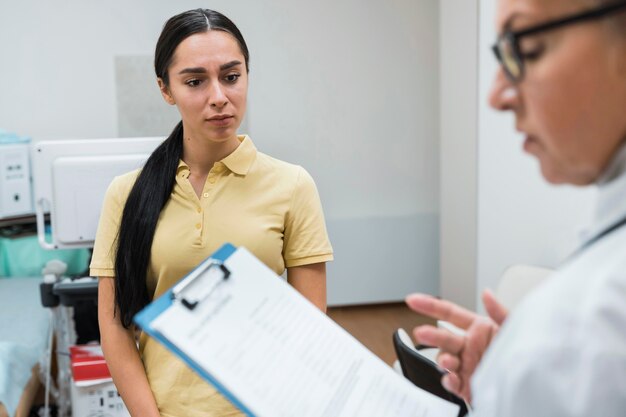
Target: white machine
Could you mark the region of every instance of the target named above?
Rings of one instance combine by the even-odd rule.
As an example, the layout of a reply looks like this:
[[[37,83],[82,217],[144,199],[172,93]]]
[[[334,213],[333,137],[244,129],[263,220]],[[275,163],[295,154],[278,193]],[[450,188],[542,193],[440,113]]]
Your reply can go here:
[[[38,236],[40,245],[46,249],[92,247],[94,241],[103,198],[107,188],[114,177],[141,167],[150,154],[164,139],[159,137],[148,138],[125,138],[41,141],[33,144],[31,150],[33,169],[33,183]],[[46,241],[44,218],[45,213],[50,213],[52,240]]]
[[[93,247],[103,199],[108,186],[114,177],[141,167],[154,149],[162,142],[163,138],[129,138],[41,141],[31,145],[31,158],[33,169],[33,183],[38,239],[41,246],[46,249]],[[88,278],[77,280],[61,279],[62,271],[47,275],[48,280],[41,286],[43,305],[51,309],[53,317],[53,330],[56,341],[58,371],[56,389],[50,381],[50,361],[46,367],[46,402],[52,392],[57,404],[59,417],[69,417],[70,409],[74,408],[72,415],[76,417],[84,410],[79,402],[72,403],[70,394],[72,386],[70,367],[69,347],[77,342],[70,311],[77,301],[95,299],[97,295],[97,279]],[[51,241],[46,240],[45,213],[50,214]],[[52,341],[47,354],[52,357]],[[46,403],[46,413],[50,412]]]
[[[29,145],[25,143],[0,145],[0,218],[7,218],[33,214],[33,208],[30,176]]]

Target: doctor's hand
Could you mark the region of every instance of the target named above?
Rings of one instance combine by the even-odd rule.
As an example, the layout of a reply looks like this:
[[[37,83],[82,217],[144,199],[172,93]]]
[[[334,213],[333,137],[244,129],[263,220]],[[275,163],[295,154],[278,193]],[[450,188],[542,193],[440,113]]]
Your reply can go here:
[[[480,360],[504,321],[508,313],[505,307],[498,302],[490,290],[483,291],[482,299],[489,317],[485,317],[463,308],[449,301],[441,300],[425,294],[411,294],[406,299],[406,303],[412,310],[435,319],[446,321],[465,331],[464,336],[453,333],[449,330],[428,325],[419,326],[414,329],[413,333],[418,343],[425,345],[439,348],[440,352],[437,361],[439,365],[449,371],[442,379],[442,383],[446,389],[462,398],[467,402],[471,404],[471,391],[470,380]]]

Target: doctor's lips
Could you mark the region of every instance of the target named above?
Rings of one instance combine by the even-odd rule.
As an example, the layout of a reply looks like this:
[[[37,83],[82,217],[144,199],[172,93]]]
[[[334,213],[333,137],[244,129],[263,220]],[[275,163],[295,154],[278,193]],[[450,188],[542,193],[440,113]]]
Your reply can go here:
[[[206,121],[213,125],[220,126],[225,126],[229,124],[234,118],[234,116],[229,114],[219,114],[206,119]]]
[[[529,152],[530,147],[538,144],[537,140],[534,136],[530,135],[525,135],[524,138],[523,147],[524,151]]]

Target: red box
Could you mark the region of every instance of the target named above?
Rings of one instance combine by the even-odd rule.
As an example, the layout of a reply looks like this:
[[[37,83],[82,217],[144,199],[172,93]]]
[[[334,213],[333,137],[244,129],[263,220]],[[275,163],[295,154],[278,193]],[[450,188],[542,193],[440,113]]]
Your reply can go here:
[[[77,386],[85,386],[112,381],[110,373],[101,349],[101,345],[77,345],[70,347],[70,356],[73,380]]]
[[[78,345],[70,347],[70,357],[73,379],[71,390],[72,412],[72,417],[97,416],[104,415],[114,417],[130,417],[128,412],[113,382],[101,349],[100,345]]]

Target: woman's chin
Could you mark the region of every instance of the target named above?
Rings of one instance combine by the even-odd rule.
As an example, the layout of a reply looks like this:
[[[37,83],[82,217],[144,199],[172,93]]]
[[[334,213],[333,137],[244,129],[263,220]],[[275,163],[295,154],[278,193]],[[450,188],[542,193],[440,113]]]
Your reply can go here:
[[[568,171],[561,169],[557,169],[553,166],[540,160],[540,165],[541,173],[545,181],[553,185],[561,185],[584,186],[590,185],[594,183],[596,179],[596,176],[577,173],[574,170]]]
[[[205,136],[209,142],[216,144],[223,144],[232,141],[236,140],[237,136],[237,131],[228,129],[228,131],[218,132],[211,132]]]

